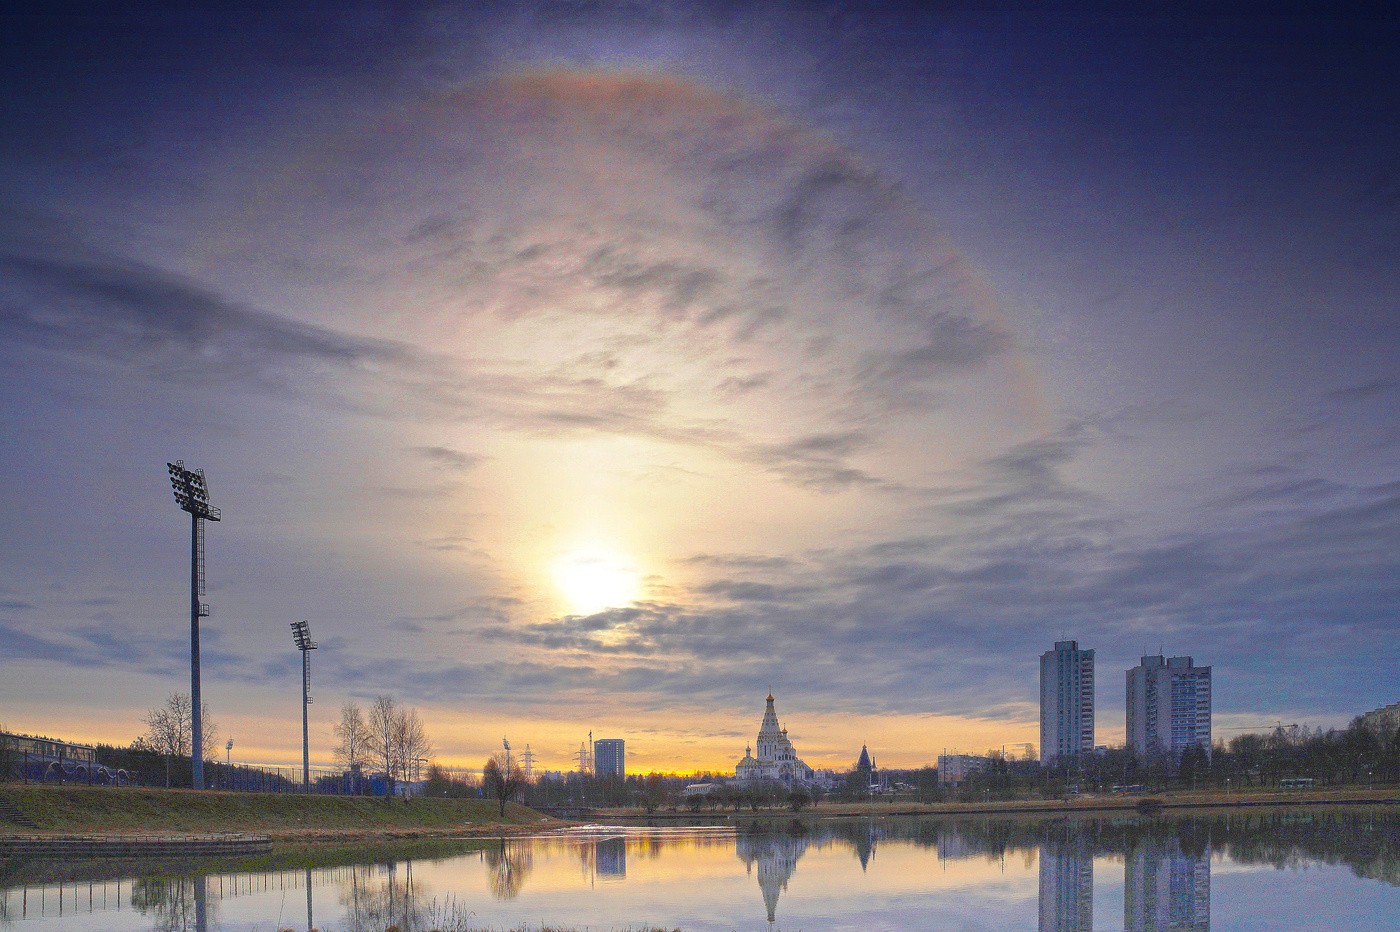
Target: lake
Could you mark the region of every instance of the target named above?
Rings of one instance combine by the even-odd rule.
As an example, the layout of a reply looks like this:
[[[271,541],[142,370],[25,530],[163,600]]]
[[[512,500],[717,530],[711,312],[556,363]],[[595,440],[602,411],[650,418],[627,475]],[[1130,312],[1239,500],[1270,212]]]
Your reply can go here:
[[[243,932],[284,928],[379,932],[394,924],[405,932],[441,927],[479,928],[554,925],[593,930],[657,925],[692,932],[879,930],[1255,930],[1392,930],[1400,927],[1400,817],[1392,812],[1273,810],[1204,817],[1159,815],[1065,820],[1019,818],[875,818],[817,822],[739,817],[722,824],[681,826],[586,826],[542,836],[477,842],[279,853],[261,870],[237,870],[219,863],[172,865],[14,863],[0,866],[0,928],[21,930],[212,930]]]

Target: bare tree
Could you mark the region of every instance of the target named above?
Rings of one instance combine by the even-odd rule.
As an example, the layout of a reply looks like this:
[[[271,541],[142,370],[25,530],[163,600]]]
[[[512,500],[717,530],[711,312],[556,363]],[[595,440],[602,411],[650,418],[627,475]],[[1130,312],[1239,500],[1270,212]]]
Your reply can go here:
[[[150,709],[142,721],[147,725],[146,742],[159,752],[167,756],[167,788],[170,784],[169,764],[172,757],[190,757],[192,746],[192,723],[191,716],[192,704],[189,694],[175,693],[169,696],[164,706]],[[218,725],[211,717],[207,703],[202,702],[202,745],[203,757],[207,759],[217,756],[218,747]]]
[[[394,794],[396,780],[402,787],[406,795],[409,781],[417,779],[421,764],[431,759],[433,748],[416,710],[401,708],[390,695],[380,695],[370,707],[365,726],[367,757],[383,767],[388,783],[389,796]]]
[[[400,756],[402,775],[406,794],[408,781],[418,781],[421,764],[429,762],[433,755],[433,749],[422,722],[414,708],[400,711],[400,727],[396,730],[401,739]]]
[[[484,766],[482,775],[483,785],[487,792],[499,801],[500,814],[503,818],[506,802],[513,798],[527,783],[522,769],[512,761],[508,767],[503,754],[497,754],[490,757]]]
[[[356,775],[371,759],[371,735],[362,710],[353,702],[347,702],[342,706],[340,722],[334,726],[334,734],[338,741],[334,749],[335,759]],[[354,793],[357,788],[351,788]]]
[[[391,696],[380,694],[370,707],[367,719],[368,741],[368,751],[376,762],[382,764],[388,786],[388,795],[393,796],[399,756],[397,736],[400,715],[396,702]]]

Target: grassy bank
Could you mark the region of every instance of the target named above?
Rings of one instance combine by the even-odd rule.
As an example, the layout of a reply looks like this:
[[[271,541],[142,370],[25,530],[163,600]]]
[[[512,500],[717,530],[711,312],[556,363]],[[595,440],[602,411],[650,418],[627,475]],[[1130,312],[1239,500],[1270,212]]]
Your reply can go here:
[[[495,801],[440,799],[391,800],[350,797],[240,793],[139,788],[102,788],[0,784],[0,802],[8,802],[37,825],[40,832],[84,833],[89,832],[254,832],[290,839],[314,840],[360,834],[417,837],[453,834],[492,834],[539,825],[544,815],[517,804],[508,803],[503,818]],[[0,818],[0,833],[21,834],[36,831]]]
[[[0,803],[8,802],[36,824],[39,832],[256,832],[289,842],[329,842],[360,837],[393,840],[517,833],[555,822],[524,806],[508,803],[503,819],[495,801],[434,799],[401,800],[156,789],[78,787],[0,784]],[[799,814],[803,820],[857,816],[931,816],[982,813],[1005,815],[1090,814],[1137,809],[1138,797],[1088,796],[1055,800],[928,804],[909,801],[820,804]],[[1398,805],[1400,787],[1386,787],[1279,792],[1258,790],[1244,793],[1184,792],[1155,795],[1165,809],[1300,806]],[[794,818],[794,813],[784,809],[703,811],[699,813],[611,809],[592,812],[590,819],[665,822],[732,817]],[[23,834],[36,831],[8,821],[0,813],[0,833]]]

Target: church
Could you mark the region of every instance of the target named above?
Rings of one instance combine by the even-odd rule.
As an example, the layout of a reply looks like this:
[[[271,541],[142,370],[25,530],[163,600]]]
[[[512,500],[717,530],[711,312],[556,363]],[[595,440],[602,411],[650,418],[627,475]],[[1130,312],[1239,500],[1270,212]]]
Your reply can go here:
[[[753,785],[769,780],[778,781],[788,786],[810,784],[817,781],[817,774],[798,757],[785,729],[780,727],[774,705],[774,698],[771,693],[767,697],[767,705],[757,738],[757,756],[753,747],[746,748],[745,757],[736,765],[735,782],[741,785]]]

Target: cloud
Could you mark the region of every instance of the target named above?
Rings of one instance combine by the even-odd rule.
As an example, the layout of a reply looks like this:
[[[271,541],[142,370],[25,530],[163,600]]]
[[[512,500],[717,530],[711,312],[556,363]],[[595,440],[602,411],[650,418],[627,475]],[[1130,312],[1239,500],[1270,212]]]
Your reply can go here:
[[[480,455],[463,453],[457,450],[441,446],[422,446],[411,448],[413,452],[435,465],[446,470],[463,472],[472,470],[483,460]]]
[[[6,660],[44,660],[62,662],[71,662],[70,650],[62,644],[48,638],[31,635],[26,631],[12,625],[0,623],[0,631],[6,644]]]
[[[179,381],[206,379],[254,383],[264,387],[284,385],[302,367],[324,365],[336,370],[366,370],[381,366],[405,366],[414,354],[401,344],[353,337],[236,305],[198,285],[134,261],[26,255],[7,248],[0,252],[0,333],[5,341],[129,364],[157,377]]]
[[[682,562],[686,564],[715,566],[729,568],[734,567],[772,572],[790,569],[799,564],[789,557],[755,554],[696,554],[683,558]]]
[[[769,603],[790,601],[800,590],[761,582],[726,580],[715,580],[699,587],[699,591],[705,595],[716,596],[733,602],[756,602]]]
[[[1333,390],[1326,393],[1326,398],[1342,401],[1357,401],[1391,393],[1400,387],[1400,380],[1390,379],[1375,379],[1366,382],[1340,389]]]
[[[843,432],[810,435],[779,443],[746,445],[735,448],[738,455],[752,462],[762,465],[794,483],[826,492],[840,491],[855,486],[882,486],[887,484],[847,462],[847,456],[871,446],[870,438],[861,432],[847,431]]]
[[[1019,443],[984,462],[985,478],[975,485],[941,494],[951,500],[936,506],[964,518],[1017,514],[1022,522],[1031,519],[1048,523],[1067,517],[1069,511],[1092,507],[1097,501],[1095,494],[1064,479],[1060,471],[1091,443],[1090,438],[1078,427],[1070,426],[1059,434]]]
[[[981,367],[994,357],[1010,348],[1012,341],[1005,331],[993,325],[948,312],[935,312],[925,323],[925,342],[910,349],[884,354],[868,363],[863,376],[885,383],[898,383],[938,378]]]
[[[188,660],[188,652],[182,654],[168,642],[148,637],[132,622],[107,619],[97,624],[70,623],[51,621],[43,634],[33,634],[12,625],[0,623],[0,636],[6,644],[6,656],[16,660],[47,661],[84,668],[102,668],[115,667],[167,671],[172,660],[178,663],[181,656]],[[210,634],[210,640],[217,639],[217,634]]]

